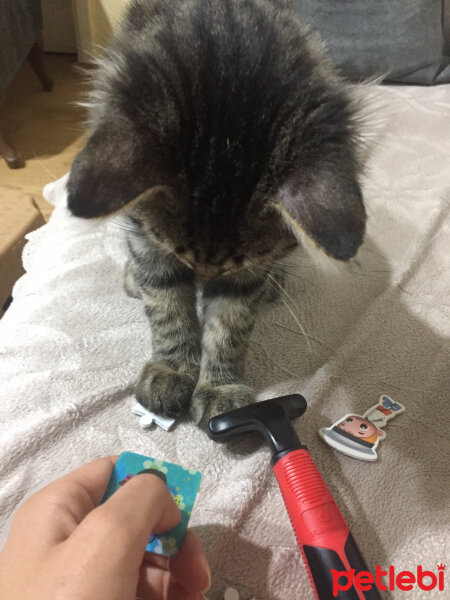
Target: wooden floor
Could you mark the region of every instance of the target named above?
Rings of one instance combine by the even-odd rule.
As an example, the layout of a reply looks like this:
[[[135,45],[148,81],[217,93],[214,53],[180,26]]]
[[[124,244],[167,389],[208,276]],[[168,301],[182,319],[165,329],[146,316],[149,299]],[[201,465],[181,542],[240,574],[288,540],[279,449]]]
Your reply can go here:
[[[23,169],[12,170],[8,169],[5,162],[0,158],[0,184],[5,187],[10,187],[32,193],[47,220],[53,208],[42,198],[42,189],[45,184],[58,178],[68,172],[75,156],[83,146],[85,139],[83,133],[83,110],[74,104],[86,89],[82,82],[83,78],[76,68],[76,57],[71,55],[46,54],[47,70],[56,83],[50,93],[43,92],[38,80],[26,62],[7,90],[5,111],[12,139],[18,151],[26,161],[26,165]]]

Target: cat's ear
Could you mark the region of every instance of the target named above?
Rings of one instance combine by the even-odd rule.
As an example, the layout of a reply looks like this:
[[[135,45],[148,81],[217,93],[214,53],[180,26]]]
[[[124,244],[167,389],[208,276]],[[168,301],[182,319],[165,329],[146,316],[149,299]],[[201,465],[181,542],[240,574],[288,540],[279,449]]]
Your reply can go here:
[[[341,260],[347,260],[355,255],[364,237],[366,217],[360,186],[355,175],[338,168],[334,165],[329,165],[312,174],[295,176],[279,190],[277,201],[278,207],[285,221],[299,240],[303,239],[305,235],[329,256]]]
[[[137,146],[138,142],[134,139],[128,131],[103,127],[97,130],[89,139],[85,147],[77,156],[72,166],[67,186],[68,192],[68,207],[75,216],[88,218],[103,216],[118,210],[138,197],[142,193],[160,183],[154,175],[156,171],[153,165],[144,162],[145,153]]]

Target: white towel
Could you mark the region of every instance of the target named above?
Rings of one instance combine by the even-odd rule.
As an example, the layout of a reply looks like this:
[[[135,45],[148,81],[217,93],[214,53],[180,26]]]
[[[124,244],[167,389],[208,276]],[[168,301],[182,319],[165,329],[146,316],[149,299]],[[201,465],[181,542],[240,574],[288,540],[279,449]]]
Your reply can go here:
[[[249,382],[255,386],[261,399],[297,391],[305,395],[310,408],[294,425],[310,451],[336,499],[370,567],[389,566],[414,571],[418,564],[436,572],[436,565],[449,557],[449,493],[448,474],[450,403],[450,221],[450,85],[432,88],[386,87],[376,92],[384,97],[383,128],[379,130],[364,185],[369,221],[367,238],[355,262],[331,275],[300,264],[287,284],[283,299],[293,313],[280,301],[262,309],[250,341],[246,369]],[[0,512],[4,521],[27,493],[65,472],[99,456],[127,450],[201,469],[204,478],[191,521],[209,556],[214,577],[210,600],[236,595],[242,600],[312,600],[313,596],[269,462],[268,450],[247,438],[219,447],[188,421],[179,422],[172,431],[139,429],[138,418],[131,414],[134,382],[145,360],[151,356],[151,333],[140,301],[128,298],[122,290],[123,243],[113,220],[86,221],[73,218],[66,209],[65,178],[46,187],[44,196],[57,207],[48,224],[30,235],[24,254],[26,273],[15,287],[13,304],[0,323]],[[369,465],[338,453],[324,444],[316,432],[350,411],[361,414],[378,401],[381,392],[406,405],[406,412],[388,424],[377,462]],[[434,593],[416,590],[409,595],[416,600],[434,598]],[[393,590],[392,598],[404,598],[404,593]]]

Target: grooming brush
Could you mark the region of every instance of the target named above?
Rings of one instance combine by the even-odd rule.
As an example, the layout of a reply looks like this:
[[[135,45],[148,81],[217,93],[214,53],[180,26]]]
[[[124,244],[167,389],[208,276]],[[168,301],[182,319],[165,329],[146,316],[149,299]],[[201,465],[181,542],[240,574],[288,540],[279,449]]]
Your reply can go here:
[[[305,412],[307,405],[305,400],[299,393],[256,403],[216,416],[210,420],[208,428],[209,437],[218,442],[223,442],[242,433],[256,430],[263,434],[272,453],[272,467],[285,503],[317,600],[382,600],[378,590],[374,585],[369,591],[362,591],[353,585],[334,586],[332,570],[351,573],[354,568],[352,583],[359,573],[369,576],[368,569],[348,526],[306,447],[302,445],[289,419],[300,417]]]

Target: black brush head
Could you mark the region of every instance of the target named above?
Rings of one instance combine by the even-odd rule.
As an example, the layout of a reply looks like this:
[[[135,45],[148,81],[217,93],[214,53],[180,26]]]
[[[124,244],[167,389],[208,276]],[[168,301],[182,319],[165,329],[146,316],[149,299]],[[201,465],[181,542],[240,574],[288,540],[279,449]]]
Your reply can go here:
[[[224,442],[242,433],[253,431],[258,431],[263,434],[272,452],[272,463],[276,462],[283,455],[292,450],[303,447],[289,420],[302,416],[307,407],[306,399],[299,394],[293,394],[256,403],[218,415],[210,420],[208,427],[208,434],[211,439],[218,442]]]

